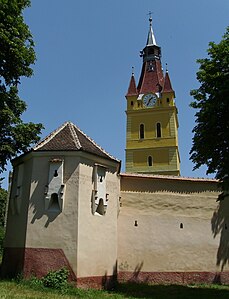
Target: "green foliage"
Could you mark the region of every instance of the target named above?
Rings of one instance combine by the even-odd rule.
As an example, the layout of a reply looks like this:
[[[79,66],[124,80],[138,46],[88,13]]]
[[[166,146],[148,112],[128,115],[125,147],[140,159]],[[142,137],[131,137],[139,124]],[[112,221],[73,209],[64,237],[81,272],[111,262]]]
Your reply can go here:
[[[67,269],[63,268],[60,269],[56,271],[50,271],[42,280],[44,286],[50,288],[63,290],[63,289],[67,288],[68,284],[68,280],[69,272]]]
[[[6,208],[7,200],[7,196],[8,192],[5,189],[1,188],[0,189],[0,226],[4,227],[5,218]]]
[[[11,281],[0,281],[0,298],[9,298],[13,299],[24,298],[36,299],[40,298],[55,299],[85,298],[86,299],[108,299],[125,299],[141,298],[160,299],[200,299],[204,298],[211,299],[228,299],[229,286],[216,285],[212,284],[208,285],[160,285],[138,284],[128,283],[122,284],[118,284],[117,288],[111,292],[91,289],[78,289],[71,286],[64,294],[58,290],[45,288],[36,283],[29,281],[23,281],[19,282]]]
[[[1,121],[0,126],[0,173],[4,170],[8,160],[12,159],[17,154],[21,152],[25,152],[31,144],[39,140],[38,136],[43,128],[41,124],[27,123],[23,123],[21,116],[26,109],[26,103],[18,97],[18,85],[19,87],[21,77],[30,77],[33,73],[33,72],[29,65],[33,64],[36,58],[34,48],[34,44],[31,33],[28,27],[24,22],[22,14],[23,9],[24,9],[30,5],[30,0],[0,0],[0,85],[0,117]]]
[[[0,257],[2,257],[3,251],[3,244],[5,235],[5,231],[4,227],[0,226]]]
[[[190,152],[191,156],[191,160],[195,163],[194,169],[198,169],[201,165],[207,165],[207,174],[215,172],[218,179],[222,179],[225,175],[229,174],[229,91],[229,26],[219,44],[210,41],[209,45],[208,54],[209,58],[196,60],[200,65],[199,70],[197,73],[197,78],[200,83],[200,88],[191,91],[191,95],[195,98],[191,105],[193,108],[197,109],[196,115],[196,124],[193,130],[194,134],[192,148]]]
[[[6,190],[1,188],[0,189],[0,256],[2,256],[3,250],[3,244],[5,233],[4,225],[5,219],[6,208],[7,200],[7,194],[8,194]]]

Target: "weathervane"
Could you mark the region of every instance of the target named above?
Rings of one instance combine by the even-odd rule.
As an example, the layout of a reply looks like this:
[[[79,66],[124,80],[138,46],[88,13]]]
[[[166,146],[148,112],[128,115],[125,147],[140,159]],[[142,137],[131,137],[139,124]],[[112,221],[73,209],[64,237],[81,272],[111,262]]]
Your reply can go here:
[[[152,11],[148,11],[150,12],[147,14],[149,16],[150,26],[152,26],[152,13],[153,15]]]
[[[168,72],[168,64],[166,62],[166,72]]]
[[[132,66],[132,77],[134,74],[134,66]]]

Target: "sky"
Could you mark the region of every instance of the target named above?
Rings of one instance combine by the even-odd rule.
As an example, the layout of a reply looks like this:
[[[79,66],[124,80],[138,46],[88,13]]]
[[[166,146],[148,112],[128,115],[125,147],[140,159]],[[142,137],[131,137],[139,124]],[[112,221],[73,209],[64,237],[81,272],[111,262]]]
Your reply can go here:
[[[219,42],[224,34],[229,23],[229,0],[194,0],[190,1],[180,0],[73,0],[31,0],[31,7],[24,10],[24,17],[33,35],[37,60],[33,67],[34,75],[30,78],[22,78],[20,88],[20,96],[28,105],[27,110],[22,117],[25,122],[43,123],[44,127],[41,137],[43,138],[67,121],[71,121],[108,152],[122,161],[122,171],[125,171],[126,95],[133,66],[135,70],[135,78],[138,83],[142,62],[138,52],[145,47],[149,26],[149,11],[152,12],[154,34],[157,42],[162,50],[162,64],[164,68],[167,62],[172,86],[175,91],[179,122],[179,148],[181,160],[181,175],[187,177],[206,177],[206,167],[193,171],[193,164],[189,159],[189,154],[192,144],[192,130],[195,125],[195,110],[189,106],[191,101],[190,90],[199,86],[196,76],[198,68],[197,59],[207,57],[207,48],[210,41]],[[7,188],[7,178],[1,187]]]

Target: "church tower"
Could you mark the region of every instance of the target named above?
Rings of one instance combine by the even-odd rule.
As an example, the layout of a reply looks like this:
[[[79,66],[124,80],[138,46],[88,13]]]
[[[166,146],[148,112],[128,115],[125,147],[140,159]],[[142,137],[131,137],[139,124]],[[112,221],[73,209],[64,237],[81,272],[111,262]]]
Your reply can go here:
[[[150,25],[145,48],[140,53],[143,61],[141,73],[137,87],[133,71],[126,96],[127,102],[127,108],[126,112],[127,116],[126,143],[126,172],[134,173],[173,175],[180,176],[180,161],[178,145],[178,125],[177,109],[175,103],[175,93],[173,89],[167,68],[164,76],[161,64],[161,48],[157,45],[152,26],[152,17],[149,18]]]

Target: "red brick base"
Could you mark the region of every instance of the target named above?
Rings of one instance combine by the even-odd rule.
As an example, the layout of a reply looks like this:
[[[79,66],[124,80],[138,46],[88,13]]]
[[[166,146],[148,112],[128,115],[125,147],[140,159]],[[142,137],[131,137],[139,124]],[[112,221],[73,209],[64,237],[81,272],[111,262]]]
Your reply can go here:
[[[2,265],[1,273],[3,277],[14,277],[21,273],[26,278],[33,276],[40,278],[46,275],[48,272],[62,268],[68,269],[70,273],[69,278],[70,281],[76,281],[76,277],[62,249],[58,249],[36,248],[4,248],[3,260]]]
[[[72,281],[76,281],[76,278],[74,273],[62,249],[57,249],[37,248],[26,248],[25,251],[24,267],[23,272],[25,278],[28,278],[32,276],[30,275],[34,275],[39,278],[40,278],[46,275],[48,272],[57,270],[63,268],[64,268],[68,269],[70,274],[69,276],[69,280]]]
[[[129,282],[127,281],[143,283],[142,282],[148,283],[163,284],[180,284],[203,283],[216,283],[229,284],[229,272],[203,272],[197,271],[199,272],[139,272],[135,273],[131,272],[118,272],[118,281],[121,282]]]
[[[119,272],[117,278],[116,275],[110,276],[99,276],[76,278],[75,274],[72,269],[62,249],[32,248],[5,248],[4,251],[1,271],[2,277],[14,277],[19,274],[23,274],[26,279],[34,275],[39,278],[45,276],[50,270],[57,270],[64,267],[68,269],[70,273],[69,280],[75,282],[78,287],[87,288],[111,288],[117,280],[120,282],[139,282],[162,284],[179,284],[202,283],[216,283],[229,284],[229,272],[200,272],[202,271],[194,272]]]
[[[81,278],[77,278],[77,287],[82,288],[91,288],[100,289],[104,288],[106,289],[110,289],[114,286],[117,281],[117,277],[116,275],[112,276],[107,276],[105,275],[103,276],[85,277]]]

